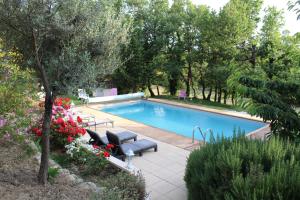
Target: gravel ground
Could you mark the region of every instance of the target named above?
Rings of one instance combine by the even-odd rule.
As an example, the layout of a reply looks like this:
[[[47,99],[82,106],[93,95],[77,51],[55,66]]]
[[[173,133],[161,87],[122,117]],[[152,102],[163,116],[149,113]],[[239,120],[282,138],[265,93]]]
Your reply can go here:
[[[39,165],[36,159],[34,159],[34,156],[30,156],[26,155],[24,148],[20,145],[11,143],[6,141],[0,140],[0,199],[7,200],[37,200],[41,199],[50,200],[77,200],[90,199],[89,191],[80,189],[72,184],[60,183],[55,182],[55,179],[53,184],[48,184],[45,186],[39,185],[37,182],[37,176]]]

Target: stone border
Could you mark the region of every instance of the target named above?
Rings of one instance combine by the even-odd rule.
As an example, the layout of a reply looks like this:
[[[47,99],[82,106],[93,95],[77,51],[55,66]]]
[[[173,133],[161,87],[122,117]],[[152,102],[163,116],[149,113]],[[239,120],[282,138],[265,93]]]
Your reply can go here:
[[[72,186],[77,187],[82,190],[83,190],[99,194],[105,189],[101,187],[98,187],[95,183],[91,182],[86,182],[80,177],[74,174],[70,173],[71,172],[67,169],[63,168],[57,163],[53,160],[49,158],[49,167],[57,169],[59,173],[55,180],[56,183],[60,183],[67,184]],[[36,145],[32,142],[31,141],[28,145],[37,152],[36,153],[33,157],[37,162],[39,165],[41,161],[41,154],[38,149]]]

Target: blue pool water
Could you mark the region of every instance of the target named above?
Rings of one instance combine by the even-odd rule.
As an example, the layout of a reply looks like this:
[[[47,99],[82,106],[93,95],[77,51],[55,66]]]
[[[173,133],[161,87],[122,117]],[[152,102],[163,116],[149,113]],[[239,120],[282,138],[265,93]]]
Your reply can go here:
[[[199,125],[204,132],[210,129],[213,131],[214,135],[218,134],[222,134],[227,137],[233,135],[233,130],[239,128],[247,133],[251,132],[266,125],[260,122],[229,116],[208,112],[191,109],[159,103],[140,100],[132,103],[123,103],[115,104],[102,108],[102,111],[148,125],[169,131],[188,137],[192,137],[193,128]],[[197,139],[202,140],[200,134],[196,132],[194,137]],[[207,137],[207,141],[209,138],[209,133]]]

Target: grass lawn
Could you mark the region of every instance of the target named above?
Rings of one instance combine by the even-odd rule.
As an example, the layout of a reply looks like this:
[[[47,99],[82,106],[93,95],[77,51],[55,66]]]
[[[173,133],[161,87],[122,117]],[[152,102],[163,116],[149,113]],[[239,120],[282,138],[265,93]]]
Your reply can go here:
[[[177,99],[179,98],[175,96],[165,95],[159,95],[161,96],[156,96],[151,98],[162,99],[164,99],[181,103],[189,104],[193,105],[197,105],[209,108],[212,108],[222,110],[230,110],[239,111],[243,111],[243,109],[237,106],[230,105],[226,104],[219,103],[217,102],[209,101],[201,99],[197,99],[193,98],[194,99],[187,99],[185,100],[181,99]]]

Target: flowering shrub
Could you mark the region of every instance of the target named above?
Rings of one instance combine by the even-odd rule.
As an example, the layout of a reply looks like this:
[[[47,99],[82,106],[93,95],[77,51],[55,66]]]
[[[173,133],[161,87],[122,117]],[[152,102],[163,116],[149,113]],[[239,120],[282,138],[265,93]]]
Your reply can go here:
[[[96,145],[93,145],[91,149],[89,144],[85,146],[78,138],[72,142],[66,145],[65,148],[67,149],[66,153],[70,156],[70,160],[81,167],[81,169],[85,175],[94,175],[95,173],[99,173],[106,165],[108,163],[106,158],[110,157],[110,153],[112,148],[115,147],[111,144],[109,144],[104,148],[102,148]]]
[[[100,147],[94,144],[92,145],[97,156],[102,156],[108,158],[106,157],[110,157],[111,148],[112,150],[114,147],[114,145],[112,144],[107,144],[105,148],[103,149]]]
[[[69,98],[64,98],[60,97],[55,99],[52,111],[51,130],[51,140],[52,147],[57,148],[64,148],[67,143],[71,143],[72,142],[77,138],[85,134],[86,130],[79,125],[82,124],[82,119],[78,116],[74,120],[74,116],[70,109],[70,104],[71,102]],[[32,132],[38,137],[42,136],[41,124],[37,127],[32,128]]]
[[[70,103],[71,99],[69,98],[67,98],[59,97],[55,99],[54,104],[56,106],[62,106],[64,109],[69,110],[71,106],[70,105],[71,101]]]

